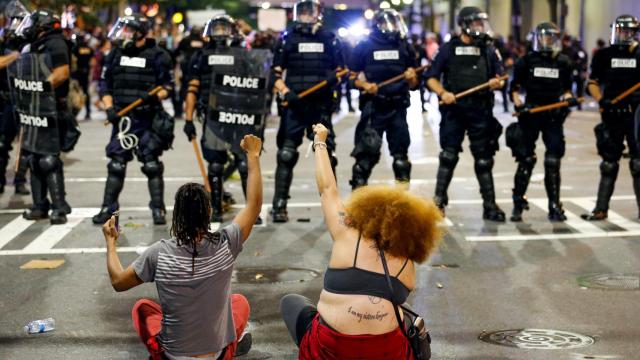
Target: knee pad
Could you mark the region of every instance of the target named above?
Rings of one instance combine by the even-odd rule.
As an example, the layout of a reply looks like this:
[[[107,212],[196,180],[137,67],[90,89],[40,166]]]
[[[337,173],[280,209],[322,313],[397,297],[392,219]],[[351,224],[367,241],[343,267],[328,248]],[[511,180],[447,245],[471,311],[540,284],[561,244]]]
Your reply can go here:
[[[154,161],[145,162],[141,168],[141,171],[149,178],[161,176],[162,175],[164,170],[164,166],[162,162],[158,160],[154,160]]]
[[[248,166],[247,162],[243,159],[237,162],[237,169],[240,174],[242,177],[246,177],[248,173]]]
[[[528,168],[532,169],[535,165],[537,161],[537,157],[534,155],[532,156],[528,156],[521,159],[517,162],[521,163]],[[545,162],[546,164],[546,160],[545,158]]]
[[[210,176],[222,176],[224,172],[224,164],[215,162],[208,164],[208,171]]]
[[[411,168],[411,163],[408,158],[407,155],[394,155],[394,160],[392,166],[395,172],[407,173],[410,172]]]
[[[124,177],[126,172],[126,163],[122,162],[118,160],[112,159],[107,165],[107,169],[109,174],[113,174],[118,176],[120,177]]]
[[[447,149],[442,150],[439,155],[439,161],[442,166],[447,166],[445,167],[451,168],[455,167],[459,159],[458,152],[452,149]]]
[[[619,166],[618,162],[606,161],[602,161],[600,164],[600,170],[602,174],[609,175],[616,175],[618,171],[619,167]]]
[[[49,173],[55,171],[61,167],[62,163],[59,157],[60,156],[52,155],[46,155],[41,157],[38,161],[38,165],[41,170],[45,173]]]
[[[552,169],[556,170],[560,168],[561,160],[559,157],[553,156],[545,156],[544,163],[545,170],[546,169]]]
[[[640,176],[640,158],[632,158],[630,161],[629,165],[631,173],[634,178]]]
[[[477,172],[487,172],[491,171],[494,165],[494,159],[492,158],[478,158],[480,159],[475,159],[474,167]]]
[[[277,155],[277,161],[279,165],[283,165],[288,167],[293,168],[297,162],[299,155],[298,151],[292,148],[286,147],[282,147],[284,148],[278,150]]]

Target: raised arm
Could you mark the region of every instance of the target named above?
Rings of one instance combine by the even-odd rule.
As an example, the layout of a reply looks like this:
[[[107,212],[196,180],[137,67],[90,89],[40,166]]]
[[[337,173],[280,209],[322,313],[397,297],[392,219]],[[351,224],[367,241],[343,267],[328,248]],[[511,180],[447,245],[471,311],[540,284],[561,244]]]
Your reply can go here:
[[[330,162],[326,141],[328,134],[328,129],[322,124],[313,125],[314,136],[314,148],[316,164],[316,179],[322,207],[326,223],[334,241],[340,239],[348,227],[344,224],[345,211],[344,206],[338,192],[336,180]]]
[[[255,223],[261,211],[262,206],[263,192],[262,180],[260,166],[260,155],[262,148],[262,143],[260,139],[253,135],[246,135],[240,144],[246,155],[248,168],[247,189],[247,200],[246,205],[232,221],[239,225],[242,233],[242,241],[244,242],[248,238]]]
[[[118,256],[116,249],[116,242],[119,235],[115,227],[115,217],[112,216],[102,227],[103,232],[107,245],[107,268],[113,288],[118,292],[125,291],[130,289],[143,283],[143,282],[136,274],[132,266],[123,269],[122,265]]]

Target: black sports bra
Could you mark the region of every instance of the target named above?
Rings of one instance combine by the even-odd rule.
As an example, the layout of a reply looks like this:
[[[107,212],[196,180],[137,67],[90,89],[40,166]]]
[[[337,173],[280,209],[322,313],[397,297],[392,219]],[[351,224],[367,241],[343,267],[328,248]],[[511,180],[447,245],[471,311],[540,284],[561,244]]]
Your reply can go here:
[[[391,302],[404,303],[411,291],[397,278],[407,265],[409,259],[407,259],[400,270],[395,276],[391,276],[391,281],[393,286],[394,296],[393,301],[391,298],[388,285],[384,274],[379,273],[363,269],[357,268],[356,263],[361,236],[360,234],[357,243],[353,266],[348,268],[327,268],[324,278],[324,290],[332,293],[354,295],[366,295],[373,296],[385,299]]]

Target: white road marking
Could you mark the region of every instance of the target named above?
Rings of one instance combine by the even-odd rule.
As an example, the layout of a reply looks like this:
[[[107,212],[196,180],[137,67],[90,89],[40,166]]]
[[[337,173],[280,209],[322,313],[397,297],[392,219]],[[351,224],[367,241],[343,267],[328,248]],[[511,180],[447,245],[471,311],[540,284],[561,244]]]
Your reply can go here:
[[[32,224],[36,222],[33,220],[26,220],[20,215],[6,225],[0,229],[0,249],[16,237],[30,226]]]
[[[51,249],[69,233],[76,226],[81,223],[84,219],[83,217],[74,217],[70,216],[66,224],[60,225],[52,225],[43,232],[23,249],[26,252],[43,252]]]
[[[497,241],[520,241],[543,240],[581,239],[592,238],[612,238],[625,237],[640,236],[640,231],[614,231],[612,232],[599,232],[591,233],[585,232],[581,233],[549,234],[522,235],[514,234],[510,235],[466,236],[465,239],[472,242]]]
[[[568,219],[563,223],[571,227],[580,233],[602,234],[607,232],[594,224],[588,221],[583,220],[577,215],[565,209],[565,215]],[[528,202],[546,211],[548,207],[548,200],[544,199],[533,199]]]

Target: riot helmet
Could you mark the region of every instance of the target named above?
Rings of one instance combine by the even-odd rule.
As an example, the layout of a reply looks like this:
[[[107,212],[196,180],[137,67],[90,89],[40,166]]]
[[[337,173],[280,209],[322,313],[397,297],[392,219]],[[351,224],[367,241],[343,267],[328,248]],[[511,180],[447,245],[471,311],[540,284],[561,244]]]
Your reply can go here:
[[[56,29],[60,29],[61,25],[59,16],[54,14],[51,10],[41,9],[33,12],[24,17],[18,26],[15,31],[16,35],[25,39],[28,41],[35,41],[41,34],[45,34]]]
[[[558,52],[561,48],[560,42],[561,36],[561,31],[554,23],[550,22],[543,22],[538,25],[534,31],[533,38],[533,51],[538,52]]]
[[[119,17],[112,27],[108,34],[109,40],[119,45],[123,48],[132,48],[140,40],[146,38],[146,37],[150,30],[151,26],[149,19],[140,14],[126,15],[128,16]]]
[[[463,7],[458,14],[457,22],[463,33],[476,40],[489,41],[493,34],[489,21],[489,17],[487,13],[482,11],[476,7]]]
[[[293,13],[294,29],[304,33],[313,33],[319,24],[321,24],[322,16],[322,6],[318,0],[300,0],[294,6]]]
[[[396,10],[390,9],[385,9],[377,12],[373,19],[373,31],[376,35],[391,41],[395,41],[406,38],[408,30],[402,16]]]
[[[201,35],[210,46],[225,46],[227,47],[231,45],[235,37],[237,37],[238,33],[235,21],[230,15],[218,15],[207,21],[207,22]]]
[[[6,31],[13,32],[17,29],[21,22],[29,13],[25,6],[21,2],[17,0],[12,0],[4,7],[5,27]]]
[[[640,23],[637,17],[630,15],[621,15],[616,18],[614,22],[611,26],[611,33],[610,44],[613,45],[625,46],[629,46],[636,42],[636,38],[638,31],[640,28]]]

